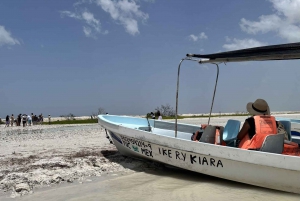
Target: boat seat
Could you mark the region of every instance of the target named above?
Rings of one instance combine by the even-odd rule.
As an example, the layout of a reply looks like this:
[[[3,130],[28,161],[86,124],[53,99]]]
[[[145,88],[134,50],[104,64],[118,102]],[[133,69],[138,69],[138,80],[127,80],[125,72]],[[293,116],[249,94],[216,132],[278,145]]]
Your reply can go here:
[[[291,131],[291,135],[298,136],[300,136],[300,132],[295,131]]]
[[[215,139],[216,127],[214,126],[208,125],[205,129],[200,139],[200,142],[210,143],[213,144],[215,143]]]
[[[291,122],[287,120],[279,120],[279,123],[280,121],[283,125],[288,135],[288,140],[291,141]]]
[[[282,154],[284,147],[284,134],[275,134],[273,135],[268,135],[265,139],[260,150],[260,151],[264,152],[268,152],[273,153]]]
[[[222,136],[224,138],[222,138],[228,146],[236,146],[232,144],[234,144],[240,129],[240,121],[236,120],[235,120],[229,119],[231,120],[228,120],[224,128]]]

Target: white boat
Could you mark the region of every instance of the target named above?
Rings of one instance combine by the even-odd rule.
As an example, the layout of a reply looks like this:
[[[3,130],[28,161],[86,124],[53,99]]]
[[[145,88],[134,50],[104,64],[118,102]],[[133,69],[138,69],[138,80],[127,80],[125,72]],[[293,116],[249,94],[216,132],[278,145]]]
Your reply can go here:
[[[261,150],[257,151],[240,149],[235,147],[227,146],[223,146],[215,144],[215,126],[209,125],[204,131],[199,142],[191,141],[191,137],[192,133],[200,129],[198,125],[181,124],[177,123],[178,102],[178,93],[180,69],[182,61],[187,60],[196,61],[200,63],[210,63],[215,64],[219,70],[219,63],[250,61],[277,60],[300,59],[300,43],[269,46],[205,55],[188,54],[186,58],[182,59],[180,63],[178,69],[177,91],[176,98],[176,119],[174,123],[165,121],[159,121],[151,119],[109,115],[99,115],[98,120],[99,124],[106,129],[109,137],[120,153],[128,156],[156,161],[192,171],[230,180],[263,187],[300,194],[300,157],[280,154],[282,153],[284,140],[282,135],[272,135],[273,137],[267,137]],[[221,127],[221,137],[227,144],[234,143],[240,128],[240,122],[235,120],[229,120],[223,129]],[[291,121],[284,119],[278,119],[290,127]],[[215,96],[213,96],[212,104],[210,112],[211,113]],[[217,75],[214,95],[215,95],[218,77]],[[210,124],[210,117],[207,123]],[[290,135],[290,140],[294,139]]]

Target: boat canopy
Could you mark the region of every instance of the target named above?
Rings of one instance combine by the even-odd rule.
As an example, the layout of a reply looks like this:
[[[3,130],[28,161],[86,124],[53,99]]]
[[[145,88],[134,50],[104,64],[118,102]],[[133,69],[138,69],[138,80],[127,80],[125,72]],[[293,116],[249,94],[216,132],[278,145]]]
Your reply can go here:
[[[256,61],[279,60],[285,60],[300,59],[300,43],[288,43],[290,44],[285,44],[266,46],[257,47],[253,48],[237,50],[233,51],[222,52],[213,54],[205,54],[207,55],[199,54],[188,54],[185,56],[189,57],[200,58],[199,63],[212,63],[235,62],[252,61]]]

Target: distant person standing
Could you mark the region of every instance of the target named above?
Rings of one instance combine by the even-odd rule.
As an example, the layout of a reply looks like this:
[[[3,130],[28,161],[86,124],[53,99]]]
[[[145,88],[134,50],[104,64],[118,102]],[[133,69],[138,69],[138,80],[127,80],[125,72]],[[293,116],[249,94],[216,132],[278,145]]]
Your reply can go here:
[[[162,117],[159,110],[157,112],[158,120],[162,120]]]
[[[42,114],[40,115],[39,116],[38,120],[40,125],[42,125],[43,121],[43,115]]]
[[[39,123],[41,126],[42,123],[42,119],[40,114],[38,117],[37,123],[38,121],[38,125]]]
[[[21,124],[21,114],[19,114],[17,118],[17,126],[20,126]]]
[[[28,126],[31,126],[32,122],[32,117],[29,115],[27,116]]]
[[[32,112],[31,115],[32,125],[36,124],[35,123],[34,120],[34,116]]]
[[[33,123],[36,124],[39,122],[39,119],[36,114],[35,116],[34,114],[33,119]]]
[[[14,120],[14,115],[12,113],[10,120],[11,118],[11,123],[10,121],[11,125],[12,127],[14,122],[15,118]]]
[[[27,119],[27,115],[25,114],[22,115],[22,119],[23,127],[27,126],[26,125]]]
[[[5,127],[9,127],[10,119],[9,121],[10,118],[8,114],[6,117],[6,123]]]
[[[152,119],[155,119],[155,116],[153,112],[151,112],[150,115]]]
[[[48,117],[48,121],[50,126],[51,119],[51,115],[49,113]]]

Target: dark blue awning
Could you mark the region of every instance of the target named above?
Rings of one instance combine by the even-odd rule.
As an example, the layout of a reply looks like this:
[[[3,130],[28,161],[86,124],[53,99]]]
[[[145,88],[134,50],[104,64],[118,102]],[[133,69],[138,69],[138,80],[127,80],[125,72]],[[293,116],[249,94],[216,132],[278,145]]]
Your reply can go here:
[[[200,54],[187,54],[187,57],[192,57],[202,59],[198,63],[208,63],[231,62],[254,61],[281,60],[300,59],[300,43],[288,43],[290,44],[285,44],[266,46],[259,47],[232,51],[204,55]]]

